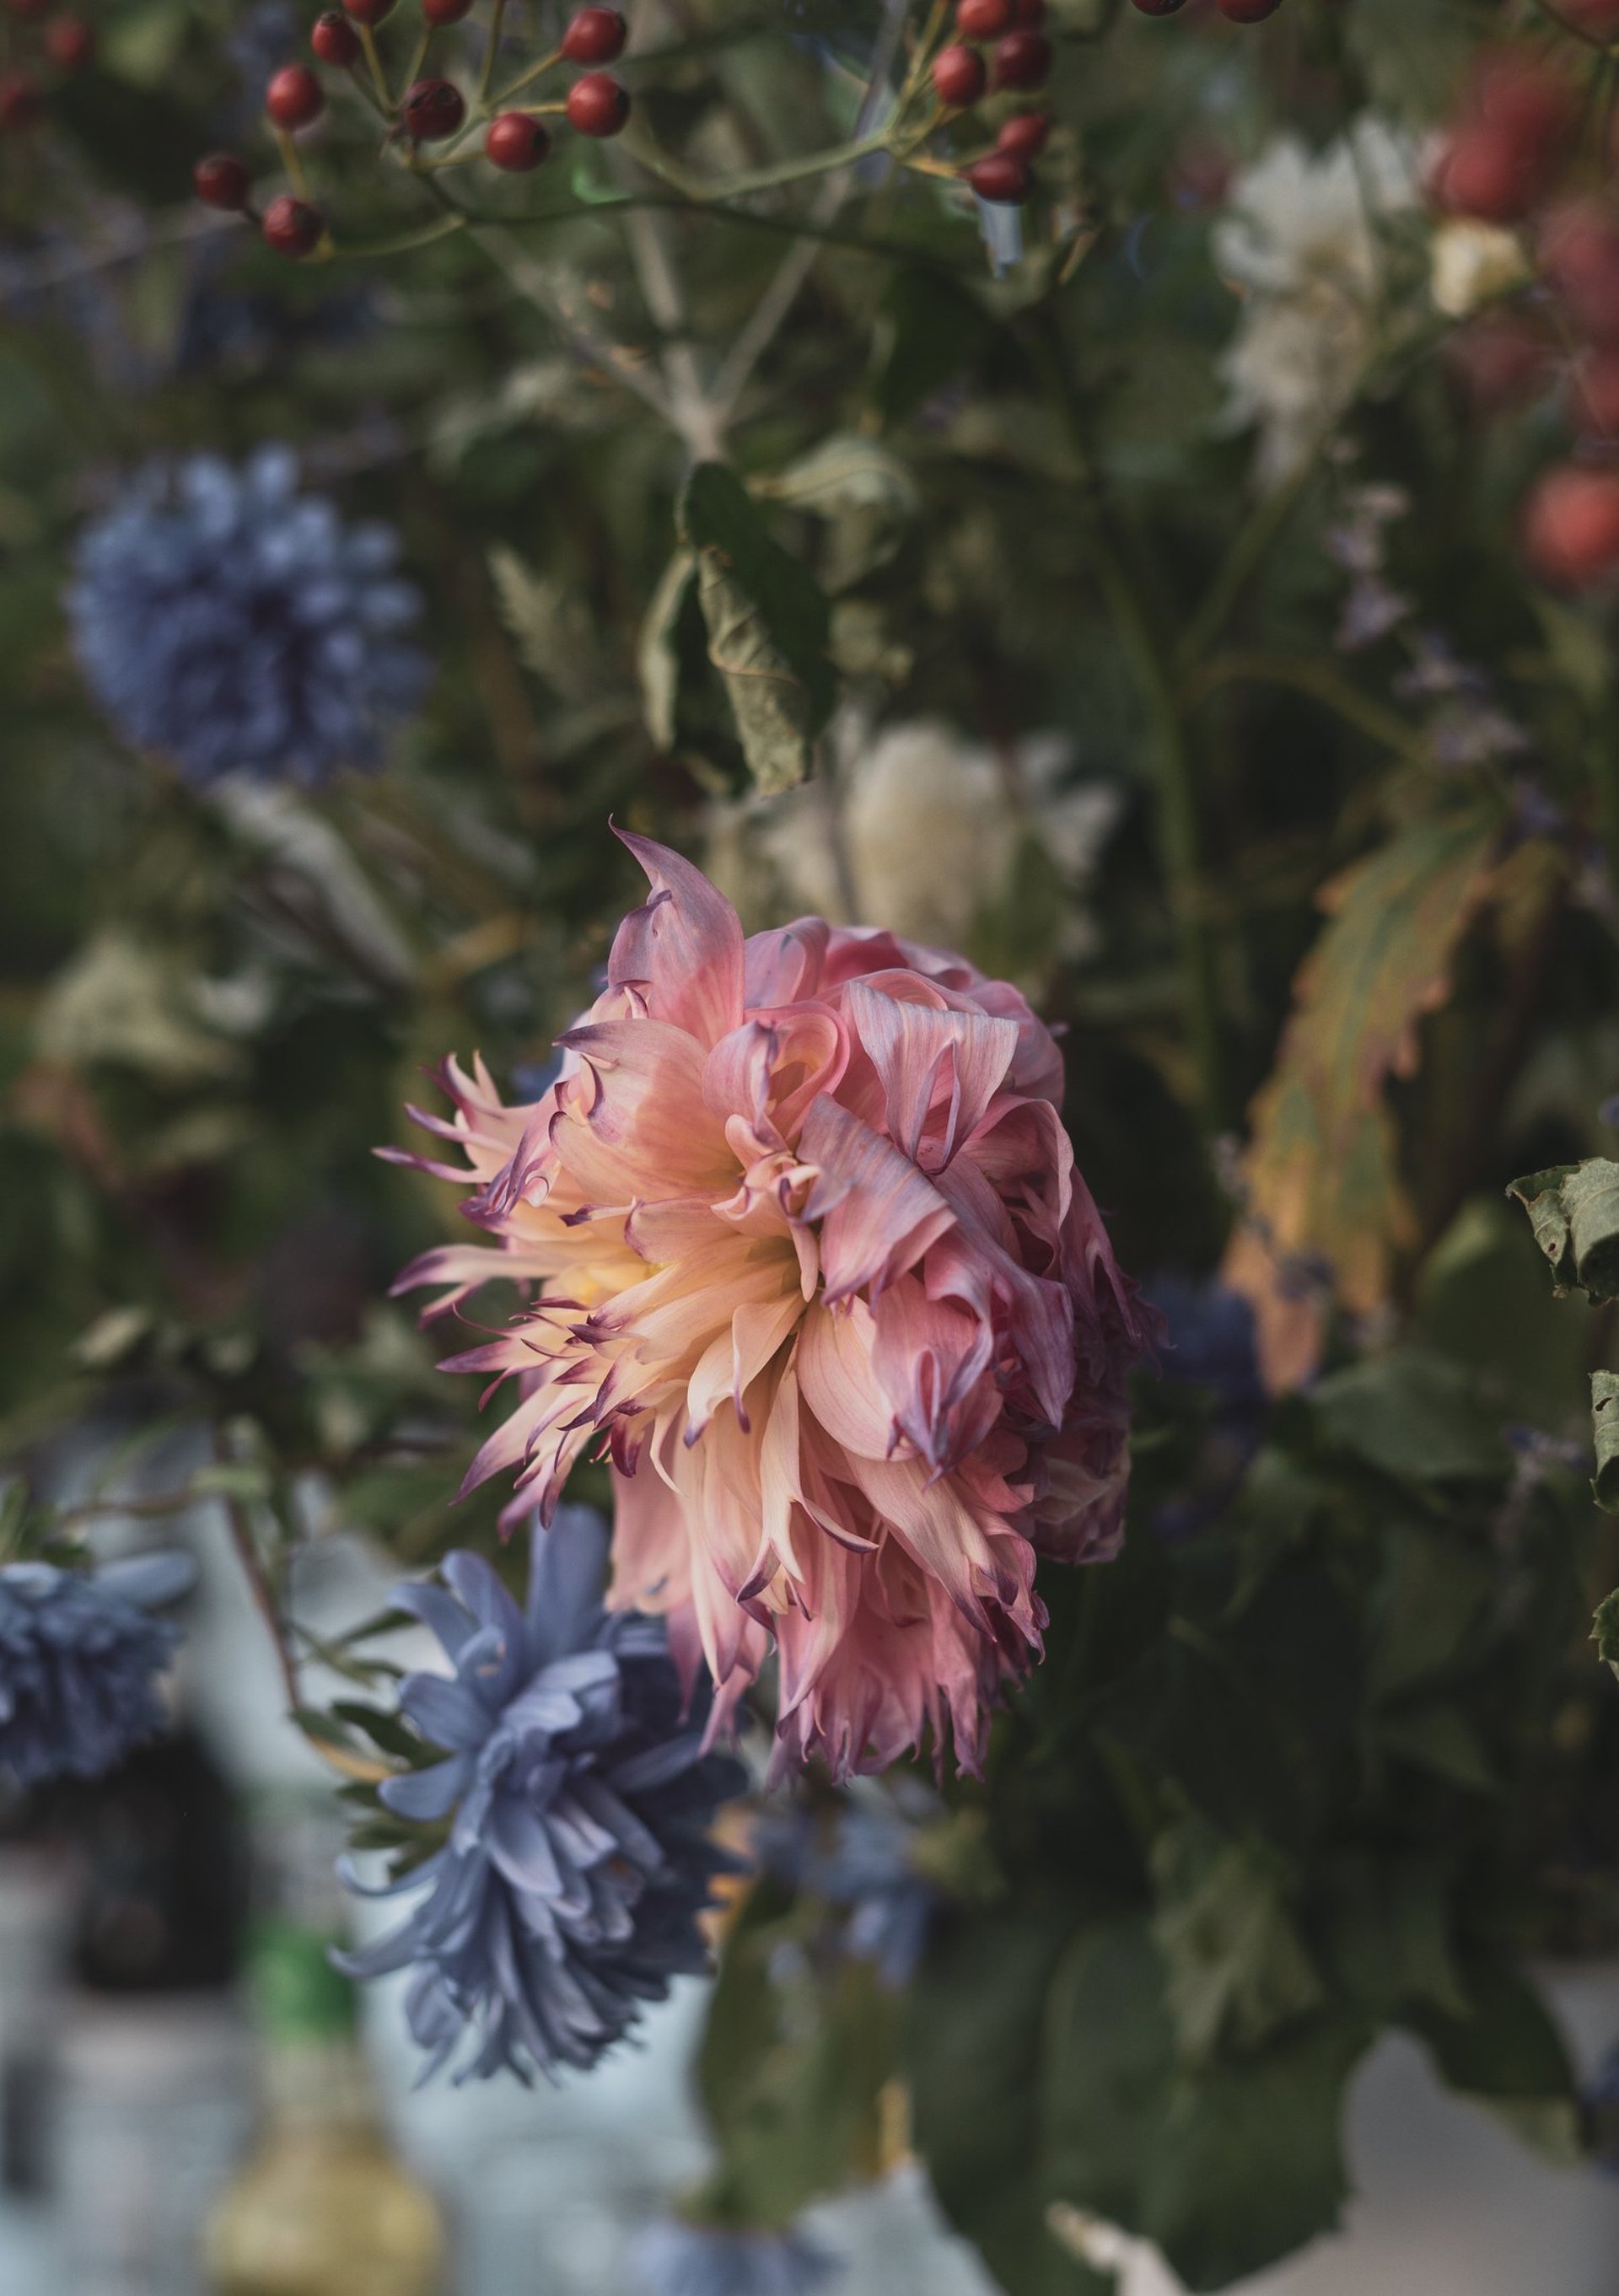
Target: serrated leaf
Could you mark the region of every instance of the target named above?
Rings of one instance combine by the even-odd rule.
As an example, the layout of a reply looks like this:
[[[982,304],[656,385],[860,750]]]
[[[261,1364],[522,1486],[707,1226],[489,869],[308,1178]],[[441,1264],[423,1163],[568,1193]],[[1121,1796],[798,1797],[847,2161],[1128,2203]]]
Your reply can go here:
[[[1412,1211],[1397,1169],[1395,1130],[1384,1095],[1390,1078],[1412,1075],[1418,1061],[1418,1023],[1449,997],[1454,950],[1487,892],[1495,832],[1493,820],[1474,811],[1411,826],[1331,882],[1319,898],[1331,920],[1297,976],[1294,1007],[1270,1078],[1255,1100],[1245,1175],[1253,1219],[1273,1250],[1286,1259],[1321,1263],[1344,1306],[1368,1314],[1388,1299],[1395,1255],[1416,1240]]]
[[[1619,1375],[1607,1370],[1591,1374],[1591,1406],[1597,1470],[1591,1488],[1598,1505],[1607,1513],[1619,1513]]]
[[[680,505],[680,531],[697,558],[699,597],[708,634],[711,660],[722,677],[750,773],[761,791],[773,794],[799,784],[810,772],[814,743],[832,709],[837,683],[827,655],[829,620],[827,603],[809,571],[777,544],[739,480],[722,464],[701,464],[687,483]]]
[[[580,699],[591,690],[591,630],[588,616],[578,596],[555,579],[540,574],[513,549],[498,544],[489,552],[488,564],[501,614],[525,666],[565,699]]]
[[[1596,1303],[1619,1298],[1619,1162],[1593,1158],[1573,1167],[1556,1167],[1514,1181],[1507,1193],[1524,1206],[1560,1291],[1578,1287]]]
[[[1591,1638],[1598,1644],[1598,1656],[1619,1677],[1619,1588],[1603,1600],[1594,1616]]]
[[[662,750],[672,749],[676,740],[680,662],[675,641],[678,620],[697,568],[693,553],[683,547],[675,552],[658,583],[641,625],[637,645],[637,667],[645,721],[651,738]]]

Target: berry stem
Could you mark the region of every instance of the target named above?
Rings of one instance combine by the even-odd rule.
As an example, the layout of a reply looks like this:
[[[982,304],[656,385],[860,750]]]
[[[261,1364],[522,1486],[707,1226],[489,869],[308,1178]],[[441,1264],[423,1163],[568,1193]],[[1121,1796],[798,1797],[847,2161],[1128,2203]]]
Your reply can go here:
[[[911,58],[910,69],[901,87],[894,116],[896,123],[906,112],[932,60],[933,53],[944,29],[950,0],[933,0],[933,4]]]
[[[287,130],[276,127],[274,135],[290,182],[298,196],[307,201],[311,198],[310,186],[294,138]]]
[[[391,113],[392,101],[373,29],[362,21],[357,27],[373,87],[379,105],[384,112]]]
[[[475,116],[481,117],[490,110],[490,95],[503,30],[506,0],[493,0],[485,47],[473,110]]]
[[[522,72],[489,100],[494,110],[510,109],[510,99],[563,61],[561,48],[556,48]]]
[[[426,23],[418,37],[415,51],[404,78],[403,84],[407,89],[422,78],[432,41],[434,28],[431,23]]]
[[[382,240],[343,246],[340,260],[370,261],[407,253],[433,243],[467,227],[467,217],[459,212],[442,215],[425,226]]]

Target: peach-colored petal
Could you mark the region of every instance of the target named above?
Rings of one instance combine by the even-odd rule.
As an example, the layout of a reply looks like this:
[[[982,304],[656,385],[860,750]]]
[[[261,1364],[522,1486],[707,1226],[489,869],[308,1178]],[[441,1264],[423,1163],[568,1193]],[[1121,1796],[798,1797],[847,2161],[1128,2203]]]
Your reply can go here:
[[[916,1261],[930,1243],[954,1224],[955,1214],[933,1184],[896,1148],[829,1097],[822,1097],[810,1110],[800,1141],[800,1155],[819,1173],[805,1208],[807,1217],[820,1223],[821,1270],[828,1304],[838,1305],[863,1289],[879,1292],[884,1283]]]

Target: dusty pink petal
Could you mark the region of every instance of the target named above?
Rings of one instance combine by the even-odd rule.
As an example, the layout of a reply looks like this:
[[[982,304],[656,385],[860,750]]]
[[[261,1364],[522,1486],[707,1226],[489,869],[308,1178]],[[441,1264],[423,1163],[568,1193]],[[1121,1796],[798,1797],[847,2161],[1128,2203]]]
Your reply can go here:
[[[887,1135],[906,1156],[930,1172],[938,1172],[953,1156],[958,1138],[974,1129],[1006,1075],[1017,1049],[1017,1030],[1014,1022],[900,1000],[859,982],[845,990],[844,1009],[882,1084]]]
[[[892,1412],[895,1439],[903,1436],[934,1476],[954,1468],[987,1439],[1001,1414],[1003,1397],[991,1374],[995,1337],[988,1316],[970,1313],[946,1297],[933,1298],[915,1275],[902,1275],[882,1294],[875,1306],[871,1363]]]
[[[954,1213],[932,1183],[898,1150],[827,1096],[811,1105],[799,1143],[800,1156],[820,1172],[805,1207],[806,1218],[819,1222],[821,1270],[828,1304],[836,1306],[864,1288],[877,1291],[894,1275],[913,1264],[933,1241],[954,1223]]]
[[[816,1423],[842,1451],[876,1459],[886,1458],[893,1443],[893,1411],[878,1380],[873,1358],[875,1331],[873,1311],[858,1297],[835,1312],[818,1300],[803,1319],[797,1352],[797,1373],[806,1403]]]
[[[671,849],[622,830],[617,834],[645,868],[653,890],[648,902],[624,920],[615,939],[608,966],[609,981],[615,988],[629,984],[639,989],[653,1017],[686,1032],[705,1050],[741,1022],[744,1011],[744,939],[736,910],[700,872]]]

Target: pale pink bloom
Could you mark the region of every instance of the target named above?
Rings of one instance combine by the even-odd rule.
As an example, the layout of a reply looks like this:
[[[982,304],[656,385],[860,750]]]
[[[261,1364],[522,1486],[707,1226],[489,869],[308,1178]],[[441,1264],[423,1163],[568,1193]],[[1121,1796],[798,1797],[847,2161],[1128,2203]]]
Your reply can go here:
[[[839,1776],[887,1764],[931,1733],[975,1768],[997,1693],[1040,1658],[1046,1614],[1032,1587],[1038,1554],[1078,1562],[1112,1557],[1120,1538],[1128,1469],[1124,1379],[1146,1333],[1058,1116],[1062,1058],[1020,994],[948,953],[811,919],[744,940],[735,911],[695,868],[663,847],[628,836],[653,890],[618,931],[602,996],[565,1037],[561,1080],[532,1106],[504,1107],[481,1062],[445,1070],[454,1119],[418,1118],[463,1154],[476,1183],[463,1212],[499,1242],[431,1250],[399,1285],[443,1284],[440,1315],[498,1273],[528,1287],[529,1303],[505,1332],[446,1365],[517,1380],[519,1402],[473,1460],[467,1482],[514,1476],[514,1517],[536,1504],[547,1519],[588,1447],[611,1458],[617,1485],[613,1601],[669,1616],[672,1644],[689,1676],[706,1660],[723,1723],[775,1644],[779,1659],[778,1762],[819,1753]]]

